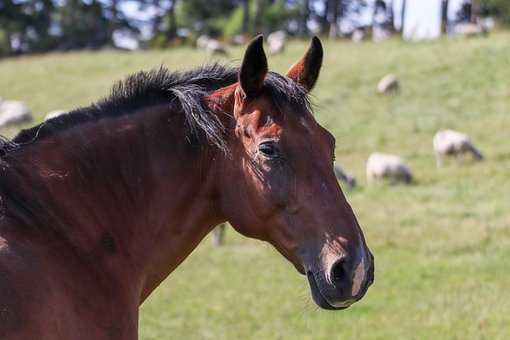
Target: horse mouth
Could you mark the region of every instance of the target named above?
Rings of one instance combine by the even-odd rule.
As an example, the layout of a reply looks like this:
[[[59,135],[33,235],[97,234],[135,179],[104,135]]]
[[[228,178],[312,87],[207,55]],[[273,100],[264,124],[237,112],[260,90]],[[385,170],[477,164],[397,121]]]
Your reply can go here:
[[[349,302],[344,305],[346,306],[334,306],[328,302],[328,301],[324,296],[320,289],[312,272],[308,270],[307,275],[313,299],[316,304],[321,308],[327,310],[343,310],[348,308],[352,303]]]

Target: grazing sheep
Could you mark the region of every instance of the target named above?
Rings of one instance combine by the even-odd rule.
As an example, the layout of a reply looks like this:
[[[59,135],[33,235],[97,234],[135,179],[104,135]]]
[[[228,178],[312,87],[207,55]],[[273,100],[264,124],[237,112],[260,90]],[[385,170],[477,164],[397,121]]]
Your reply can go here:
[[[378,153],[372,153],[368,158],[366,170],[367,181],[371,184],[374,180],[386,178],[390,179],[394,182],[402,181],[408,184],[412,181],[412,174],[410,169],[401,157],[394,155]]]
[[[284,50],[287,37],[287,33],[283,30],[279,30],[272,33],[268,35],[267,40],[269,47],[269,52],[273,55],[283,53]]]
[[[449,156],[459,156],[468,153],[472,154],[474,159],[479,161],[483,160],[483,156],[479,150],[473,145],[468,135],[454,130],[444,130],[436,133],[433,139],[433,146],[436,159],[437,167],[441,167],[443,165],[444,157]]]
[[[384,27],[378,26],[377,25],[373,27],[372,32],[372,40],[377,43],[379,43],[387,40],[392,37],[391,31]]]
[[[468,38],[480,36],[486,36],[489,32],[489,28],[484,25],[481,23],[462,23],[454,26],[454,28],[453,33],[457,35],[466,37]]]
[[[20,101],[6,100],[4,101],[0,101],[0,127],[17,124],[27,123],[33,120],[33,118],[30,110],[25,103]]]
[[[206,49],[207,45],[207,43],[212,39],[207,35],[201,35],[197,38],[196,43],[196,47],[200,49]]]
[[[223,245],[224,241],[224,237],[226,226],[225,222],[221,224],[215,227],[215,228],[213,231],[213,245],[217,247]]]
[[[367,35],[364,29],[355,29],[351,36],[351,41],[355,43],[359,43],[366,39]]]
[[[334,169],[335,177],[336,175],[337,180],[345,182],[347,185],[349,190],[352,190],[356,185],[356,180],[354,176],[348,172],[344,170],[340,165],[335,164]]]
[[[206,48],[205,48],[208,53],[212,55],[228,55],[227,49],[226,48],[220,41],[213,39],[212,39],[207,42]]]
[[[246,44],[249,40],[247,36],[242,34],[240,34],[233,36],[230,40],[230,44],[234,46],[241,46]]]
[[[379,94],[387,94],[397,92],[400,88],[400,82],[397,76],[393,74],[388,74],[380,80],[377,86],[377,90]]]
[[[209,54],[214,55],[228,55],[227,49],[226,48],[221,42],[206,35],[202,35],[197,39],[196,44],[197,48],[206,50]]]

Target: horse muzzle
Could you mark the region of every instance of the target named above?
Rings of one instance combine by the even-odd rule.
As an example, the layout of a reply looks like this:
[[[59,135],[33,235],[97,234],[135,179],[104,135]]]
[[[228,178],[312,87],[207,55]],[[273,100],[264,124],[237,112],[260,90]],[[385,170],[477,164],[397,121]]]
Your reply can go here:
[[[329,268],[320,269],[313,266],[309,267],[306,272],[310,287],[313,299],[318,306],[327,310],[339,310],[346,309],[365,295],[369,287],[374,281],[374,256],[367,250],[366,255],[357,261],[350,260],[345,257],[341,257],[334,262]]]

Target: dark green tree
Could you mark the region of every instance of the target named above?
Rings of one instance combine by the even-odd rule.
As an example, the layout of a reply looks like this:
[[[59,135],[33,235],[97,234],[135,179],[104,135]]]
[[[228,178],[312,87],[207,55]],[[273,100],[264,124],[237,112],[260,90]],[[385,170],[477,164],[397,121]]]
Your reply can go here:
[[[492,16],[498,19],[501,24],[505,25],[510,26],[510,1],[506,0],[478,0],[477,3],[480,15],[485,16]]]
[[[449,21],[448,18],[449,4],[449,0],[442,0],[442,10],[441,31],[443,34],[447,34],[448,32],[448,25]]]
[[[50,34],[50,28],[54,20],[54,14],[55,8],[52,0],[22,0],[18,1],[8,0],[4,0],[0,2],[0,42],[2,53],[43,52],[49,50],[55,47],[56,41],[55,37]],[[15,46],[11,43],[15,41]]]
[[[85,3],[80,0],[66,0],[65,4],[59,9],[58,13],[60,18],[59,23],[61,30],[61,34],[59,38],[59,49],[98,48],[107,45],[112,41],[109,35],[110,21],[106,18],[102,5],[97,0],[93,0],[89,3]]]

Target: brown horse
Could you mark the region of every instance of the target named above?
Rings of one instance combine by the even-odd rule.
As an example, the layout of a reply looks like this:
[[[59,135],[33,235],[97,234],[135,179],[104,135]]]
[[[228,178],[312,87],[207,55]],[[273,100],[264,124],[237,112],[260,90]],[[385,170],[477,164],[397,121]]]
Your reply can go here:
[[[373,260],[354,214],[340,190],[333,171],[334,138],[312,116],[307,96],[317,80],[322,60],[322,46],[316,37],[305,57],[292,67],[286,77],[268,71],[261,36],[248,46],[241,68],[235,69],[215,65],[184,73],[170,73],[164,69],[133,75],[115,86],[110,97],[86,108],[79,109],[22,132],[11,141],[4,141],[0,151],[0,339],[137,339],[139,305],[182,262],[215,225],[228,220],[241,234],[270,242],[303,274],[307,275],[313,298],[319,306],[328,309],[344,309],[362,297],[373,280]]]

